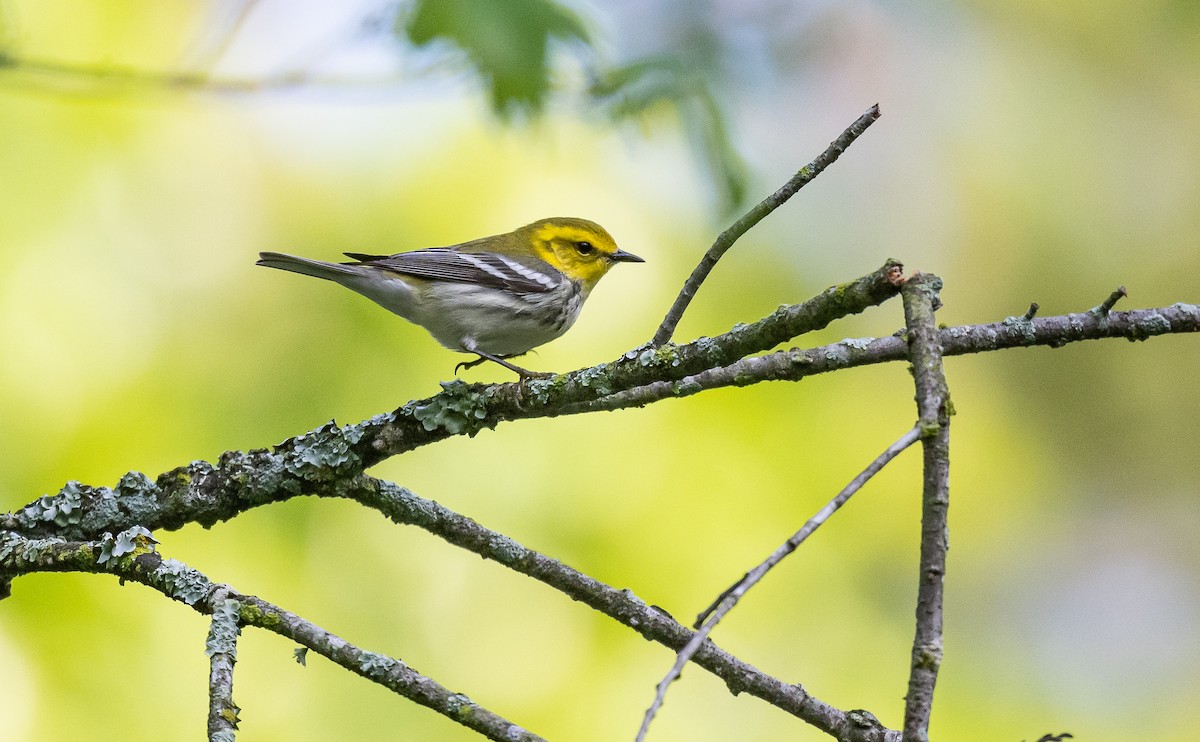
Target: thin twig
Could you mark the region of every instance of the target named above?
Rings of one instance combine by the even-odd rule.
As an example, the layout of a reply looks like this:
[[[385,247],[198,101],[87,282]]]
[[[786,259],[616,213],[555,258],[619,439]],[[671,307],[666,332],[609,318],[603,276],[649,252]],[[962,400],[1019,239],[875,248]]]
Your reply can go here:
[[[0,84],[9,86],[31,80],[30,89],[39,92],[50,90],[56,94],[139,91],[144,90],[166,90],[208,93],[219,95],[240,95],[301,89],[314,90],[363,91],[378,95],[381,91],[399,90],[400,83],[408,82],[403,76],[393,73],[382,74],[376,77],[351,77],[332,74],[319,74],[306,70],[291,70],[263,77],[213,76],[206,71],[172,71],[144,70],[126,66],[79,65],[49,59],[25,58],[8,55],[0,51]]]
[[[902,290],[911,365],[913,370],[924,457],[920,565],[915,627],[903,733],[903,742],[927,742],[934,690],[942,658],[943,591],[948,543],[949,467],[949,394],[942,363],[942,352],[934,312],[942,280],[932,274],[917,274],[908,280]]]
[[[1101,304],[1093,309],[1092,312],[1103,316],[1108,314],[1120,299],[1127,296],[1126,288],[1122,285],[1112,292],[1109,297],[1104,300]]]
[[[1032,320],[1040,308],[1040,305],[1036,302],[1032,302],[1024,317],[1025,320]]]
[[[701,285],[706,279],[724,253],[743,235],[768,215],[788,200],[800,189],[817,177],[821,172],[838,159],[844,150],[860,136],[880,115],[879,103],[871,107],[853,123],[820,155],[799,171],[786,183],[774,193],[759,203],[718,236],[685,283],[676,299],[650,342],[652,346],[660,346],[670,341],[684,313]]]
[[[762,562],[731,587],[723,592],[718,600],[698,617],[699,629],[689,642],[677,653],[676,660],[670,671],[656,687],[656,695],[644,718],[636,738],[637,742],[643,741],[671,683],[679,677],[684,667],[701,647],[712,630],[732,609],[746,592],[761,580],[767,572],[794,551],[819,527],[841,507],[877,473],[901,452],[921,438],[921,428],[917,426],[902,436],[875,459],[794,534]]]

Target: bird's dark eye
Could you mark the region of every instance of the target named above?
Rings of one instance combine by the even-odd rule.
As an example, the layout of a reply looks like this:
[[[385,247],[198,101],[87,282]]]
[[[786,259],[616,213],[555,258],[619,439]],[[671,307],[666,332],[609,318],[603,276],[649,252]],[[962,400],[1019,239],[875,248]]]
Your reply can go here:
[[[593,253],[595,249],[591,243],[586,241],[577,241],[575,246],[580,255],[589,255]]]

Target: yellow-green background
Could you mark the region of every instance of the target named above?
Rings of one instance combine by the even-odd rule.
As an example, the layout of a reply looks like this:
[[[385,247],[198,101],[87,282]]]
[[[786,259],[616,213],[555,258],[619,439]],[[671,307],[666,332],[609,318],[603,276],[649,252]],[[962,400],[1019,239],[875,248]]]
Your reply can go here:
[[[451,243],[558,214],[595,218],[648,263],[621,267],[597,289],[573,332],[533,356],[530,365],[560,371],[601,362],[647,339],[697,256],[729,221],[669,112],[645,130],[612,127],[564,94],[541,121],[507,127],[493,119],[478,86],[432,67],[397,85],[222,94],[101,85],[0,69],[0,510],[15,509],[71,479],[109,486],[131,468],[151,474],[229,450],[266,446],[329,421],[353,422],[434,392],[459,359],[416,329],[335,286],[253,267],[260,248],[324,257]],[[772,191],[874,101],[885,115],[832,169],[736,246],[700,293],[678,336],[710,335],[878,267],[889,256],[945,277],[943,323],[994,322],[1039,301],[1044,315],[1087,310],[1124,283],[1129,307],[1200,301],[1200,14],[1192,1],[758,3],[578,5],[612,55],[672,35],[681,16],[703,14],[726,33],[735,87],[724,99],[737,147],[751,165],[755,198]],[[1135,345],[1118,340],[949,360],[955,406],[945,659],[935,699],[935,739],[1009,742],[1067,730],[1085,742],[1170,738],[1200,723],[1200,580],[1199,337],[1175,336]],[[686,619],[769,551],[914,420],[910,377],[896,363],[787,384],[719,391],[619,413],[522,422],[393,458],[374,471]],[[162,553],[289,609],[366,648],[392,655],[551,740],[630,740],[672,655],[562,595],[353,504],[302,499],[253,511],[220,526],[159,533]],[[7,740],[199,739],[206,711],[205,618],[148,590],[101,576],[42,575],[18,579],[0,609],[0,736]],[[842,708],[869,708],[891,727],[900,725],[914,603],[920,456],[909,452],[754,591],[714,635],[722,647]],[[244,740],[467,740],[474,735],[315,656],[301,669],[284,639],[252,629],[240,641],[235,688]],[[230,4],[130,2],[4,2],[6,44],[25,57],[168,70]],[[691,668],[672,690],[652,740],[825,739],[796,720]],[[264,3],[227,58],[223,74],[253,76],[295,56],[299,37],[340,29],[322,3]],[[895,301],[804,342],[891,333],[903,323]],[[485,367],[463,375],[470,380],[508,380]]]

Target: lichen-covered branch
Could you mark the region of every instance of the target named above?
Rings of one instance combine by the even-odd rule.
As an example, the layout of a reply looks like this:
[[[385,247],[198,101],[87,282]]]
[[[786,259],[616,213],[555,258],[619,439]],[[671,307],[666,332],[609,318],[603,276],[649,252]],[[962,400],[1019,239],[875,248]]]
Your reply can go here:
[[[880,115],[879,105],[875,104],[847,128],[818,157],[801,169],[779,189],[759,203],[718,236],[684,284],[676,299],[651,340],[651,346],[658,347],[670,341],[684,313],[702,284],[722,257],[737,240],[806,185],[813,180],[839,157]]]
[[[351,499],[378,510],[396,523],[420,527],[460,547],[536,579],[639,632],[644,637],[677,651],[688,643],[694,634],[661,610],[646,604],[627,590],[617,590],[451,510],[389,482],[360,474],[339,487],[329,482],[309,493],[314,495]],[[139,556],[144,562],[127,563],[135,546],[118,549],[120,559],[107,569],[98,567],[93,553],[97,547],[88,542],[66,542],[59,539],[32,539],[0,532],[0,572],[13,577],[32,572],[51,571],[108,572],[155,587],[205,613],[211,613],[218,600],[207,597],[219,590],[201,574],[167,559],[181,586],[181,596],[165,591],[154,570],[143,570],[162,559],[155,553]],[[710,642],[704,642],[693,661],[723,680],[733,694],[747,692],[832,734],[838,730],[856,728],[855,718],[809,695],[800,685],[786,683],[723,651]],[[239,602],[241,623],[269,629],[321,653],[341,665],[402,693],[417,692],[426,684],[441,689],[434,681],[403,682],[367,675],[365,667],[415,674],[398,661],[367,653],[267,602],[226,589],[226,599]],[[441,711],[445,700],[438,694],[428,699],[414,698]],[[881,742],[882,738],[863,737],[864,741]],[[121,544],[130,541],[121,534],[116,538]]]
[[[211,597],[212,615],[210,628],[205,647],[205,653],[210,658],[209,707],[207,730],[210,742],[234,742],[239,710],[232,698],[233,674],[237,651],[237,639],[240,633],[238,601],[228,597],[230,591],[225,587],[218,587]]]
[[[44,497],[13,513],[0,515],[0,528],[32,536],[53,535],[64,538],[86,540],[136,525],[172,531],[190,522],[210,526],[251,508],[305,494],[326,483],[344,483],[385,458],[456,435],[471,435],[506,421],[572,413],[578,405],[659,380],[676,379],[768,349],[798,335],[826,327],[830,322],[887,300],[899,292],[900,265],[890,260],[880,269],[857,280],[830,288],[802,304],[785,306],[753,324],[737,326],[726,333],[684,345],[632,351],[613,362],[548,379],[506,384],[470,385],[458,381],[444,384],[444,392],[359,423],[339,427],[333,423],[284,441],[270,450],[232,451],[224,453],[215,464],[198,460],[160,475],[153,481],[140,472],[128,472],[113,489],[70,482],[55,495]]]
[[[106,573],[151,587],[201,613],[214,615],[214,634],[221,625],[221,637],[210,634],[209,647],[215,653],[227,653],[232,647],[229,624],[258,627],[288,638],[358,674],[492,739],[504,742],[544,742],[540,738],[410,668],[402,661],[357,647],[290,612],[254,596],[241,594],[210,581],[205,575],[177,561],[160,557],[144,528],[131,533],[123,533],[98,541],[67,541],[59,538],[31,539],[12,533],[0,533],[0,573],[13,577],[36,572],[71,572]],[[236,618],[228,614],[236,604]]]
[[[949,478],[949,425],[952,412],[942,361],[942,349],[934,312],[940,304],[938,296],[942,284],[938,277],[930,274],[918,274],[907,282],[902,292],[911,365],[913,372],[924,456],[920,560],[915,630],[903,728],[903,742],[927,742],[934,690],[942,658],[942,609],[948,533]]]
[[[678,398],[717,388],[748,385],[775,380],[797,381],[807,377],[848,368],[908,359],[908,346],[902,334],[878,338],[853,338],[810,349],[791,349],[739,360],[726,366],[712,368],[675,380],[653,382],[609,395],[597,400],[569,405],[560,414],[568,414],[639,407],[668,398]],[[1200,305],[1178,303],[1167,307],[1100,314],[1096,311],[1034,319],[1028,316],[1010,317],[1000,322],[944,328],[937,332],[945,357],[1015,348],[1041,346],[1059,348],[1079,341],[1118,338],[1139,341],[1166,334],[1200,332]]]
[[[718,368],[755,353],[766,351],[801,335],[824,328],[836,320],[880,304],[897,295],[903,280],[901,263],[890,259],[881,268],[856,280],[831,287],[803,303],[784,306],[754,323],[737,325],[721,335],[701,338],[683,345],[645,346],[630,351],[614,361],[542,380],[530,380],[522,384],[468,385],[461,382],[443,383],[444,393],[407,404],[390,415],[382,415],[364,423],[361,436],[352,448],[366,466],[423,445],[455,435],[471,435],[506,421],[568,414],[584,404],[648,383],[676,381],[707,369]]]
[[[420,444],[459,434],[471,434],[492,423],[493,414],[508,420],[628,408],[717,388],[748,385],[771,380],[796,380],[840,369],[908,359],[906,340],[897,336],[849,339],[817,348],[785,350],[708,367],[702,361],[718,363],[729,354],[749,353],[799,326],[819,325],[827,319],[824,310],[840,315],[879,298],[893,286],[895,263],[890,263],[873,275],[828,291],[804,304],[785,307],[753,325],[737,328],[720,337],[675,347],[673,356],[662,356],[663,349],[577,372],[564,376],[553,403],[526,398],[523,408],[513,398],[517,384],[474,386],[454,382],[441,394],[360,423],[338,427],[332,423],[287,440],[270,450],[233,451],[224,453],[215,465],[199,460],[162,474],[153,481],[140,472],[128,472],[113,489],[70,482],[55,495],[42,497],[20,510],[0,516],[0,528],[34,537],[51,535],[84,541],[139,524],[153,530],[175,530],[190,522],[210,526],[251,508],[314,492],[324,486],[350,486],[367,465]],[[1162,334],[1200,332],[1200,305],[1178,303],[1168,307],[1128,311],[1090,312],[1041,318],[1015,316],[995,323],[944,328],[937,332],[945,356],[1033,346],[1062,347],[1073,342],[1109,338],[1143,340]],[[532,390],[560,384],[553,380],[527,382]],[[618,391],[608,381],[620,376],[627,386]]]
[[[637,631],[644,637],[677,651],[686,646],[695,634],[660,609],[648,605],[627,590],[618,590],[519,543],[439,504],[422,498],[395,484],[363,476],[360,480],[361,487],[353,492],[345,490],[334,496],[348,497],[378,510],[395,522],[420,527],[455,545],[536,579]],[[835,736],[844,730],[860,728],[858,719],[811,696],[800,685],[784,683],[706,641],[696,651],[693,661],[723,680],[732,693],[749,693]],[[862,742],[882,742],[883,737],[862,736]]]

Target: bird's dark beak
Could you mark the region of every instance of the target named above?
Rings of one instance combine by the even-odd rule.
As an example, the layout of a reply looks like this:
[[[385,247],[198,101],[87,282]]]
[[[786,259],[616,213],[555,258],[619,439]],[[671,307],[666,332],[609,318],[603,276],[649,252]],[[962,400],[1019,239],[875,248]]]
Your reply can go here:
[[[613,262],[631,262],[642,263],[646,261],[643,258],[628,252],[619,249],[610,255],[610,260]]]

